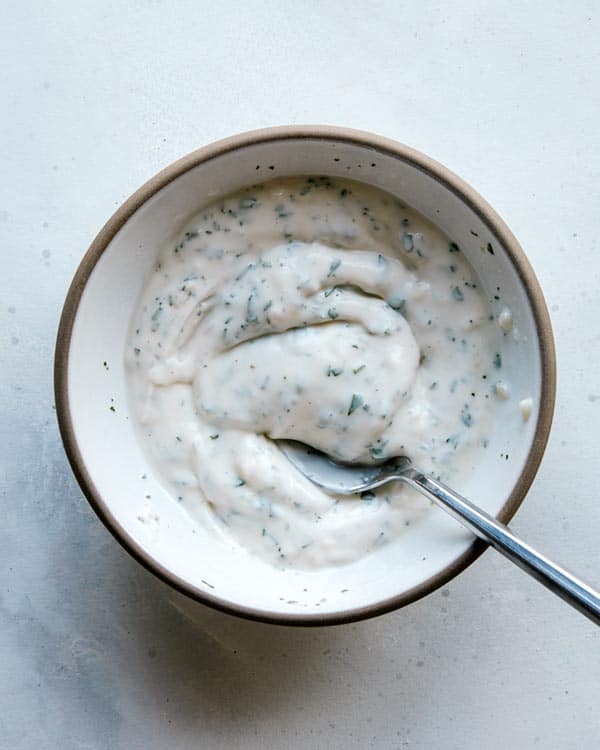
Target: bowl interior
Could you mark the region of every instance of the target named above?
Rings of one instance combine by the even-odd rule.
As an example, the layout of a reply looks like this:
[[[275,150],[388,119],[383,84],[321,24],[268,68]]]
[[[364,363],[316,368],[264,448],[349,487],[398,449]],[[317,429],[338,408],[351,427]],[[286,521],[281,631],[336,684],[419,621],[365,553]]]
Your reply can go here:
[[[95,507],[120,539],[157,571],[188,591],[214,604],[257,617],[290,619],[339,618],[369,614],[409,600],[443,583],[472,543],[472,537],[443,513],[434,509],[408,530],[401,540],[351,565],[314,572],[274,570],[235,547],[228,548],[197,525],[160,484],[140,447],[129,412],[124,362],[125,341],[132,312],[160,248],[173,237],[202,205],[244,186],[282,175],[325,174],[358,180],[391,192],[432,221],[460,246],[475,269],[496,313],[506,305],[513,313],[517,334],[503,337],[503,378],[511,382],[512,398],[499,406],[496,428],[483,459],[461,490],[490,512],[512,513],[531,478],[522,474],[531,452],[541,452],[546,436],[536,429],[542,393],[543,352],[531,296],[531,283],[506,249],[506,235],[458,191],[430,170],[427,163],[385,148],[344,137],[290,136],[256,139],[199,153],[173,166],[168,175],[146,185],[103,231],[84,260],[71,292],[73,324],[68,350],[65,393],[71,458]],[[533,398],[534,411],[528,422],[523,421],[517,405],[520,398]],[[75,301],[86,279],[78,306]]]

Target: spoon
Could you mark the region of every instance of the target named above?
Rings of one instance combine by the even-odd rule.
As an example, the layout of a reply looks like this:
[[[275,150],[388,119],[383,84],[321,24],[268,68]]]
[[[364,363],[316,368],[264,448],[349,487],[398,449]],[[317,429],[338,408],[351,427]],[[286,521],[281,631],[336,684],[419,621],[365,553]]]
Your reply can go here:
[[[506,526],[442,483],[425,474],[415,467],[407,457],[397,457],[378,465],[340,464],[325,454],[300,442],[279,439],[278,444],[291,463],[312,482],[325,490],[339,494],[351,495],[374,489],[389,482],[399,480],[417,490],[443,509],[467,528],[595,623],[600,625],[600,593],[596,591],[573,575],[538,552],[521,540]]]

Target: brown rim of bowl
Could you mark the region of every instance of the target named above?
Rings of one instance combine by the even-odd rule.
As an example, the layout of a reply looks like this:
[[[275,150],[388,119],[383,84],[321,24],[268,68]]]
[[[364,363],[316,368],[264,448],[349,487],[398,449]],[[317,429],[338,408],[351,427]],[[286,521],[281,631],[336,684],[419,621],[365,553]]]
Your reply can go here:
[[[249,619],[283,625],[317,626],[347,623],[380,615],[407,605],[436,590],[474,562],[487,546],[477,538],[455,561],[433,576],[407,591],[378,603],[356,608],[337,614],[275,614],[251,607],[237,606],[197,588],[172,573],[146,552],[130,537],[114,516],[96,488],[87,470],[78,446],[69,409],[68,362],[72,329],[82,294],[88,279],[100,257],[115,235],[133,214],[157,192],[191,168],[232,151],[260,143],[302,139],[341,142],[358,145],[403,161],[436,179],[469,206],[505,248],[525,288],[532,308],[539,341],[542,381],[540,405],[534,438],[523,470],[510,496],[497,515],[502,522],[508,522],[521,504],[537,472],[548,440],[554,409],[556,381],[555,351],[550,319],[541,289],[531,266],[518,242],[501,218],[481,196],[460,178],[436,161],[407,146],[371,133],[341,127],[308,125],[304,126],[282,126],[250,131],[221,140],[190,153],[164,169],[138,189],[115,213],[102,228],[80,263],[67,294],[58,329],[55,355],[54,382],[58,424],[68,459],[77,480],[94,511],[120,544],[142,565],[176,590],[201,603],[222,611]]]

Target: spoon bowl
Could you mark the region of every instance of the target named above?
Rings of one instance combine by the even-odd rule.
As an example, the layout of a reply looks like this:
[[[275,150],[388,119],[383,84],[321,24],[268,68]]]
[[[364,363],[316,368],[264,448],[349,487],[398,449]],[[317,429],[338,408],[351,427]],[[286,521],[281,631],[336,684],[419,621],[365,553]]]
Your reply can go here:
[[[338,462],[322,452],[303,443],[291,440],[277,440],[278,444],[282,451],[296,468],[316,485],[333,494],[351,495],[374,489],[398,478],[398,473],[409,467],[411,463],[407,457],[392,458],[383,463],[371,465],[352,464]]]

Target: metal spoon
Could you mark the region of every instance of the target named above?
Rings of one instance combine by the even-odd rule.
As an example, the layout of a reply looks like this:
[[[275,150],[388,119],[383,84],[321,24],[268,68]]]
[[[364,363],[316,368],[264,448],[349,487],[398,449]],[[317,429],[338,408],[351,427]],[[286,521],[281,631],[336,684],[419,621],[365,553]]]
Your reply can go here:
[[[595,623],[600,625],[600,594],[567,571],[536,551],[511,532],[509,528],[440,482],[424,474],[415,467],[407,457],[393,458],[382,464],[373,466],[340,464],[325,454],[302,443],[294,441],[281,440],[277,443],[293,465],[312,482],[326,490],[339,494],[357,494],[396,480],[400,480],[419,491],[485,541]]]

